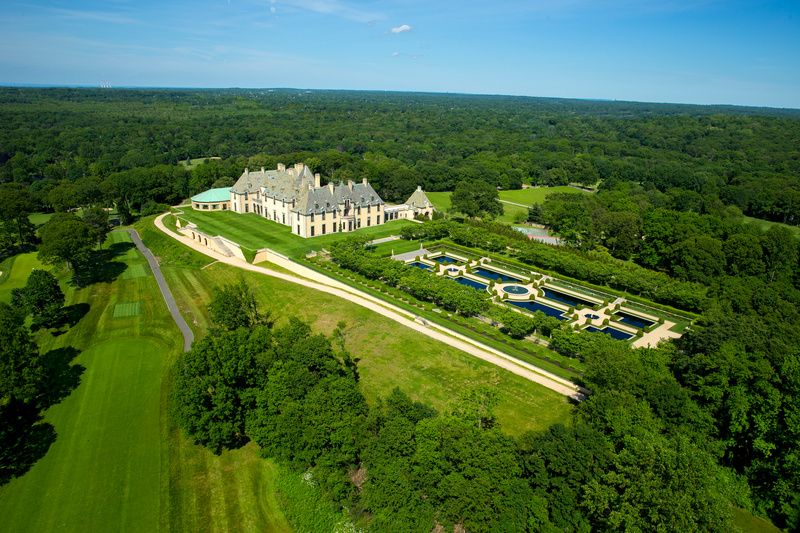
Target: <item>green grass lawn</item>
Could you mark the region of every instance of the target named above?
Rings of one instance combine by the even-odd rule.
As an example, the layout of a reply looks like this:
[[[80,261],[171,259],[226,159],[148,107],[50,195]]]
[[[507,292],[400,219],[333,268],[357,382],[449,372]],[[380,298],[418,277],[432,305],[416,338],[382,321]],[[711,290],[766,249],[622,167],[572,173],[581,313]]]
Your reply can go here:
[[[306,239],[293,234],[289,227],[266,219],[255,214],[241,214],[228,211],[212,213],[195,211],[191,209],[184,209],[179,218],[196,224],[200,230],[213,235],[220,235],[233,241],[252,252],[262,248],[268,248],[291,257],[302,257],[310,251],[322,249],[334,242],[347,237],[357,235],[374,239],[399,234],[401,227],[414,223],[406,220],[392,221],[382,225],[362,228],[353,233],[335,233]]]
[[[161,395],[162,377],[180,346],[180,336],[166,309],[154,279],[149,276],[98,283],[78,291],[65,282],[67,304],[88,304],[88,313],[73,327],[60,337],[41,331],[37,337],[44,350],[71,346],[81,351],[73,363],[85,367],[78,386],[67,398],[47,411],[44,419],[55,427],[57,438],[45,455],[23,476],[0,488],[0,513],[7,531],[76,531],[125,530],[150,531],[158,529],[162,482]],[[11,276],[2,283],[2,299],[7,301],[12,285],[21,285],[32,267],[38,266],[34,254],[25,254],[15,259]],[[137,302],[142,310],[138,315],[114,318],[116,304]],[[129,266],[143,264],[144,260],[135,250],[128,250],[117,259]],[[124,242],[128,235],[113,234],[112,244]]]
[[[542,203],[549,194],[558,193],[571,193],[580,194],[586,192],[567,186],[560,186],[556,187],[543,187],[515,190],[509,190],[499,191],[499,199],[525,205],[530,205],[538,203]],[[518,217],[523,216],[527,217],[527,209],[524,207],[503,203],[503,214],[497,218],[498,221],[510,224],[515,223]],[[428,192],[427,196],[437,210],[445,212],[451,208],[451,203],[450,198],[451,192]]]
[[[202,164],[207,160],[218,160],[222,158],[215,156],[208,157],[195,158],[187,160],[183,160],[179,163],[189,170],[191,170]]]
[[[205,333],[209,321],[206,306],[211,297],[214,286],[243,278],[254,288],[263,306],[280,319],[293,314],[312,323],[314,329],[330,334],[341,319],[348,323],[347,343],[354,356],[359,357],[363,391],[370,400],[389,393],[393,387],[399,386],[413,398],[431,403],[438,408],[443,408],[455,399],[464,388],[477,385],[488,385],[496,388],[501,398],[496,412],[501,423],[507,433],[518,434],[527,430],[541,430],[555,422],[564,422],[568,418],[569,404],[558,394],[415,332],[365,308],[333,296],[259,274],[247,272],[218,263],[201,270],[197,267],[209,263],[205,256],[175,243],[153,227],[140,224],[140,232],[148,245],[161,260],[162,268],[184,316],[199,337]]]
[[[509,201],[525,205],[542,204],[550,194],[559,193],[584,194],[588,194],[588,192],[567,186],[557,186],[553,187],[539,187],[515,190],[507,190],[499,191],[499,196],[500,200]]]
[[[767,231],[770,227],[774,226],[778,226],[783,227],[787,229],[793,233],[796,237],[800,238],[800,226],[795,226],[752,217],[744,216],[743,218],[745,223],[757,225],[762,231]]]
[[[9,302],[11,298],[11,291],[15,288],[20,288],[25,286],[28,277],[33,269],[41,269],[50,270],[49,266],[43,264],[38,260],[36,252],[15,255],[0,263],[0,301]]]
[[[33,213],[29,215],[29,221],[37,227],[42,225],[51,219],[54,213]]]

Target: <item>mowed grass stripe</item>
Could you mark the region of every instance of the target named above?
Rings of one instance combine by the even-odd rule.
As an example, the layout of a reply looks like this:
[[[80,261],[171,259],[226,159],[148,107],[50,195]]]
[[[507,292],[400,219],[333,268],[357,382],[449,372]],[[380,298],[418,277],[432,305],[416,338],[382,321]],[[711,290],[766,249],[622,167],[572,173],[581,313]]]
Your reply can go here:
[[[289,227],[251,213],[240,214],[227,211],[214,213],[200,212],[185,208],[178,218],[194,222],[200,230],[213,236],[220,235],[227,238],[252,251],[262,248],[269,248],[292,257],[301,257],[313,250],[319,250],[347,236],[357,235],[374,239],[399,234],[402,227],[414,223],[406,220],[392,221],[382,225],[363,227],[354,233],[330,233],[307,239],[292,234]],[[329,230],[332,222],[328,221]]]
[[[23,476],[0,488],[0,514],[3,518],[3,529],[10,531],[155,531],[159,526],[162,444],[162,376],[181,346],[181,338],[169,315],[153,278],[149,276],[136,279],[119,279],[111,283],[98,283],[79,291],[64,283],[68,304],[85,303],[89,305],[89,313],[65,334],[57,337],[41,332],[38,337],[44,349],[72,346],[82,351],[74,362],[85,367],[79,386],[63,401],[47,411],[44,419],[55,427],[57,439],[44,456]],[[136,316],[112,318],[116,304],[138,302],[146,312]],[[144,261],[135,250],[124,253],[119,260],[138,264]],[[66,278],[68,273],[58,272]]]

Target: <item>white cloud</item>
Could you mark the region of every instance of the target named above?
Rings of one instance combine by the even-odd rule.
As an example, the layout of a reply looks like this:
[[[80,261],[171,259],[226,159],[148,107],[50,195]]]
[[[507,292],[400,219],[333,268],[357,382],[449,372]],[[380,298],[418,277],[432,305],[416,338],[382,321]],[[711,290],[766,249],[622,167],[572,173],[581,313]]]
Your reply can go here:
[[[398,34],[411,31],[412,27],[408,24],[404,24],[399,26],[391,28],[391,33],[396,34]]]

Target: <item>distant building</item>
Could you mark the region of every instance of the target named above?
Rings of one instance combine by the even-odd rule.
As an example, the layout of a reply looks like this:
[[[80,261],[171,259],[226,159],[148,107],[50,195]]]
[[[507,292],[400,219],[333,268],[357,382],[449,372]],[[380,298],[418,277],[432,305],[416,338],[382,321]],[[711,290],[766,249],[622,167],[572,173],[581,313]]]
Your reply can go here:
[[[302,163],[298,163],[291,167],[280,164],[275,170],[245,171],[231,188],[213,189],[192,197],[192,207],[197,210],[228,210],[238,213],[252,213],[290,227],[293,233],[302,237],[311,237],[333,233],[354,231],[360,228],[380,225],[391,220],[421,217],[432,218],[433,206],[419,186],[404,205],[387,206],[365,177],[360,183],[351,182],[321,186],[320,174],[312,174],[309,168]]]

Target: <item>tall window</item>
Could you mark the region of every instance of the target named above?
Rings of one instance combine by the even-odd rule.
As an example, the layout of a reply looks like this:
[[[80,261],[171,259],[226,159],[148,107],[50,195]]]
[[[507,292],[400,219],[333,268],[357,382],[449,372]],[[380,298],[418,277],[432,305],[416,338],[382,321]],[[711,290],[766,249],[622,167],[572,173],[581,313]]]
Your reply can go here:
[[[310,235],[311,236],[313,237],[315,234],[315,227],[313,226],[311,226]]]

